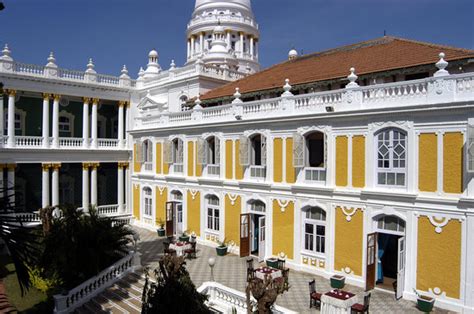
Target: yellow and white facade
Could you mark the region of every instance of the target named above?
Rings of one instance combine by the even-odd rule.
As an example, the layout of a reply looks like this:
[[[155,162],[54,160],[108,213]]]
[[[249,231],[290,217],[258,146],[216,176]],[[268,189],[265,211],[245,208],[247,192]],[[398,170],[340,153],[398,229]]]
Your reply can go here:
[[[473,122],[474,78],[472,73],[450,75],[437,71],[434,77],[418,80],[359,87],[353,78],[346,89],[293,96],[288,81],[281,97],[243,103],[237,90],[233,104],[176,113],[160,112],[153,121],[153,127],[138,124],[130,133],[135,144],[132,179],[134,216],[141,226],[155,228],[157,219],[167,220],[166,201],[175,200],[181,203],[180,213],[172,217],[182,217],[174,232],[194,232],[201,243],[211,245],[224,238],[231,242],[231,251],[242,254],[242,245],[249,246],[246,253],[255,255],[262,259],[283,255],[291,267],[326,277],[336,274],[345,275],[349,283],[369,288],[376,286],[382,262],[393,265],[398,286],[397,297],[415,299],[414,289],[437,298],[437,306],[468,313],[474,312],[474,272],[471,266],[474,261],[474,182],[467,166],[470,131]],[[151,191],[151,209],[144,209],[144,190]],[[379,97],[395,86],[407,92]],[[381,247],[395,256],[392,260],[383,262]],[[250,238],[244,245],[245,235]]]

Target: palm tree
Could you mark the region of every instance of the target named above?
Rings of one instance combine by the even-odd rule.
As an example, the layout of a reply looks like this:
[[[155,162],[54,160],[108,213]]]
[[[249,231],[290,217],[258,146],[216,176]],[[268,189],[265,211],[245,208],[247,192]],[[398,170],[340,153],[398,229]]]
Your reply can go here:
[[[0,192],[0,239],[6,247],[15,267],[18,280],[22,295],[29,289],[30,285],[28,265],[36,265],[39,255],[39,239],[38,235],[32,227],[27,227],[22,219],[16,214],[20,212],[19,207],[15,206],[14,199],[13,189],[2,189]]]

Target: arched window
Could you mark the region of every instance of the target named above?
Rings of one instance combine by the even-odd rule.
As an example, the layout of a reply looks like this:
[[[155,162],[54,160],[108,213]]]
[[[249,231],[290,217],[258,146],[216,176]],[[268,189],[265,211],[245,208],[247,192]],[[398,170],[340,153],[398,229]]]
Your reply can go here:
[[[324,133],[317,131],[303,136],[297,133],[293,134],[293,162],[296,168],[304,168],[304,181],[315,182],[319,181],[326,182],[326,137]]]
[[[385,186],[405,186],[406,178],[406,154],[407,144],[406,135],[403,131],[396,129],[384,129],[376,135],[377,159],[377,184]]]
[[[219,199],[215,196],[214,195],[206,197],[207,209],[207,229],[209,230],[218,232],[220,229],[220,214]]]
[[[143,189],[144,207],[144,215],[147,216],[152,216],[152,189],[148,187],[146,187]]]
[[[179,100],[181,111],[186,111],[190,110],[190,107],[187,106],[188,97],[186,95],[182,95],[179,99]]]
[[[259,200],[253,200],[249,202],[250,207],[250,211],[257,212],[263,212],[263,214],[266,210],[266,206],[265,203]]]
[[[220,139],[214,136],[212,136],[206,139],[198,139],[198,163],[206,167],[208,175],[220,175]]]
[[[326,212],[322,209],[318,207],[310,207],[303,210],[304,218],[304,245],[303,249],[307,252],[325,254],[325,243],[326,239],[325,235],[326,227]]]
[[[377,229],[384,232],[387,231],[397,233],[404,233],[405,231],[405,221],[402,219],[396,216],[390,215],[384,215],[377,219]]]
[[[170,196],[171,200],[176,201],[182,201],[183,199],[183,194],[179,191],[172,191]]]
[[[266,164],[267,154],[266,137],[260,134],[256,134],[250,137],[242,136],[240,138],[240,162],[242,166],[250,166],[250,177],[255,178],[266,178]]]

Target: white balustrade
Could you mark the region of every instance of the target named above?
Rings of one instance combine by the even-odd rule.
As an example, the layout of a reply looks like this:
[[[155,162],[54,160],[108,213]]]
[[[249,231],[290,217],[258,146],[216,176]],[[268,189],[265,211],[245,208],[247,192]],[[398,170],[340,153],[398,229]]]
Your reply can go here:
[[[64,69],[58,69],[58,77],[65,79],[76,80],[84,81],[85,73],[81,71]]]
[[[19,148],[42,147],[43,139],[42,137],[28,136],[16,136],[15,139],[15,146]]]
[[[304,169],[305,175],[305,181],[310,182],[325,182],[326,180],[326,170],[325,168],[307,167]]]
[[[59,147],[63,149],[74,148],[82,148],[83,146],[83,138],[76,138],[70,137],[72,138],[59,138]]]
[[[151,172],[153,169],[153,163],[151,162],[144,162],[143,165],[143,170],[147,172]]]
[[[117,139],[98,139],[98,147],[101,148],[118,148],[119,144],[119,140]]]
[[[362,88],[362,95],[364,103],[402,101],[406,101],[407,99],[422,98],[426,97],[428,88],[428,83],[424,80],[416,80],[418,81],[399,82],[395,83],[383,84],[383,86],[375,85],[372,87],[366,87]]]
[[[43,76],[44,74],[44,66],[30,64],[18,63],[14,63],[14,72],[25,74]]]
[[[250,177],[253,178],[257,178],[264,179],[266,176],[266,167],[264,166],[250,166]]]
[[[174,164],[172,165],[173,167],[172,166],[173,173],[183,174],[182,173],[184,172],[184,168],[183,164]]]
[[[121,80],[117,77],[108,75],[99,74],[98,76],[97,74],[97,82],[100,83],[108,85],[119,85],[119,80]]]
[[[208,166],[207,164],[207,174],[211,176],[220,176],[220,165],[209,164]]]
[[[99,215],[108,216],[114,216],[118,215],[118,204],[114,205],[102,205],[97,207],[97,211]]]
[[[67,294],[55,295],[53,296],[55,304],[54,313],[60,314],[65,313],[72,313],[77,308],[84,304],[107,288],[113,285],[117,281],[140,267],[140,253],[130,252],[130,253],[106,269],[101,272],[96,276],[89,279],[68,292]]]
[[[255,27],[258,29],[258,24],[252,19],[245,17],[229,14],[221,14],[217,15],[195,16],[188,24],[188,28],[194,26],[199,25],[205,23],[213,22],[217,22],[218,20],[221,22],[234,22],[241,23]]]

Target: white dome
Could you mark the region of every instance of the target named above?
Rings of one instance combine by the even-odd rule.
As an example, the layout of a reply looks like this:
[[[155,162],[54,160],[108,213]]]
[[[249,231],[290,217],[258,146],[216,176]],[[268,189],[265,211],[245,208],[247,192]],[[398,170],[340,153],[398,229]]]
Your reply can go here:
[[[291,51],[290,49],[288,56],[291,57],[296,57],[298,56],[298,52],[294,49],[292,49]]]
[[[251,8],[251,5],[250,0],[196,0],[195,8],[197,8],[205,4],[209,4],[216,3],[216,4],[224,2],[225,3],[233,3],[242,5],[248,8]]]
[[[152,50],[150,51],[148,56],[151,58],[151,57],[155,57],[158,58],[158,52],[156,50]]]

